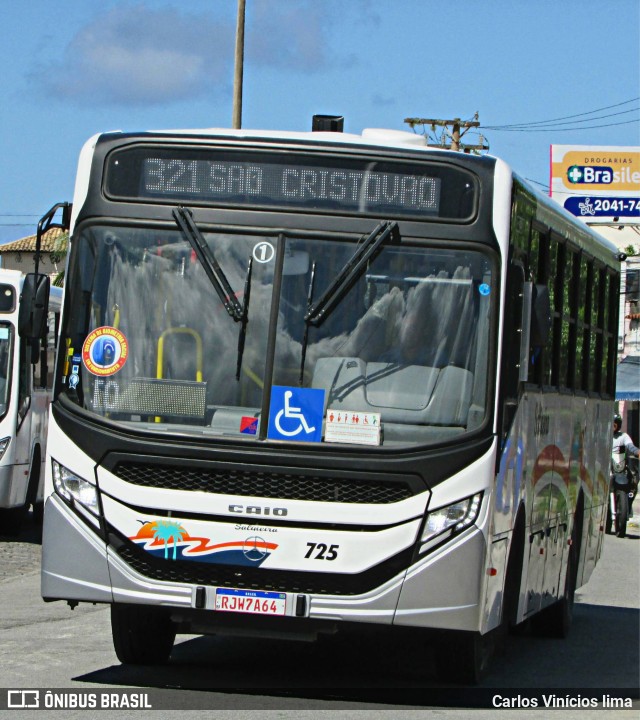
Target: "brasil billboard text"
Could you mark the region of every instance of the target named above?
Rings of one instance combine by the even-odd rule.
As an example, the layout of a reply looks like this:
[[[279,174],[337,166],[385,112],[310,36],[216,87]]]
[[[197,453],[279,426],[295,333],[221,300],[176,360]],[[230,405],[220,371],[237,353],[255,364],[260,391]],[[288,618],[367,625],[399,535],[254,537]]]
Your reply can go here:
[[[640,221],[640,147],[607,147],[551,145],[551,196],[570,213],[587,221],[594,219],[610,219],[615,222]]]

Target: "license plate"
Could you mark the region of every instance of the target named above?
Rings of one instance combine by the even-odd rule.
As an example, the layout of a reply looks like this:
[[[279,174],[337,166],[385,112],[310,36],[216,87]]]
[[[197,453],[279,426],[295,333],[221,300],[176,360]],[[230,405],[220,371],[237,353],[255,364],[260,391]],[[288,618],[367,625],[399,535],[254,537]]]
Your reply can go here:
[[[277,592],[225,589],[218,589],[216,592],[215,607],[217,611],[222,611],[266,615],[285,615],[286,607],[286,594]]]

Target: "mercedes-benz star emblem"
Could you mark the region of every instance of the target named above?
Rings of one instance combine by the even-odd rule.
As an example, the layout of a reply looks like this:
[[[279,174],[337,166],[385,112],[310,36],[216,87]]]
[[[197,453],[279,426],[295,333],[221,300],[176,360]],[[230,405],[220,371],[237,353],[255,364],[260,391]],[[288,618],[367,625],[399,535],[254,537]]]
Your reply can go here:
[[[256,562],[264,559],[267,554],[267,551],[264,539],[258,536],[253,536],[246,539],[243,548],[243,553],[247,559]]]

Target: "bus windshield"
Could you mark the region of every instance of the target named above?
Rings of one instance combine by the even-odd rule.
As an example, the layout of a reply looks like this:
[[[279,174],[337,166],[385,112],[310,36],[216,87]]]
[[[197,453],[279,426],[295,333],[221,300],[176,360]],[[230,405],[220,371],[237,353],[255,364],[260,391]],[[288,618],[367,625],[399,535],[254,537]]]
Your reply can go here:
[[[153,229],[93,225],[84,227],[75,242],[68,280],[69,303],[62,335],[67,354],[59,369],[62,392],[74,403],[100,417],[149,431],[265,440],[271,389],[275,386],[323,389],[325,409],[379,414],[383,430],[381,446],[426,445],[478,428],[485,418],[489,351],[489,321],[495,272],[489,255],[476,249],[431,246],[411,238],[383,243],[318,324],[307,320],[309,312],[355,255],[358,239],[286,233],[221,232],[204,227],[197,229],[225,282],[213,285],[200,256],[181,228]],[[221,295],[222,287],[229,288],[234,297]]]

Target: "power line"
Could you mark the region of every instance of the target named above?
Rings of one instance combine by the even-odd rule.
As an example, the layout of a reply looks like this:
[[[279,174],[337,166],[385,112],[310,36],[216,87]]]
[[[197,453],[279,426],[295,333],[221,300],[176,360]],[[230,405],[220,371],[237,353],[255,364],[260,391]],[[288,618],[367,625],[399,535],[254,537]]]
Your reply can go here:
[[[534,180],[530,178],[525,178],[527,181],[540,186],[546,190],[548,191],[549,189],[549,184]]]
[[[593,125],[581,127],[570,126],[566,127],[529,128],[513,128],[506,126],[483,126],[483,129],[487,129],[495,131],[516,132],[561,132],[586,130],[611,127],[623,125],[639,123],[640,122],[640,118],[633,120],[625,121],[617,123],[611,123],[599,125]]]
[[[623,102],[589,111],[566,116],[537,121],[533,121],[522,123],[514,123],[491,127],[491,129],[500,129],[510,127],[530,127],[534,125],[541,125],[581,117],[588,115],[592,115],[610,109],[630,104],[639,101],[640,97],[637,97]],[[632,110],[624,112],[633,112],[633,108]],[[591,118],[594,119],[601,119],[599,118]]]
[[[480,124],[478,114],[474,114],[473,119],[463,121],[459,118],[445,120],[432,118],[405,118],[404,122],[410,125],[415,132],[417,126],[421,126],[422,133],[431,144],[448,149],[476,152],[489,149],[485,136],[480,134],[478,145],[461,144],[462,136],[470,131],[475,132],[484,131],[533,133],[550,132],[558,133],[607,128],[640,123],[640,116],[634,119],[598,124],[590,124],[598,121],[640,111],[640,106],[612,113],[600,114],[604,111],[625,106],[640,101],[640,96],[628,100],[592,110],[561,117],[545,120],[489,126]],[[441,129],[439,135],[435,128]]]
[[[41,216],[40,214],[36,214],[0,213],[0,218],[4,219],[15,218],[25,218],[25,222],[9,221],[0,221],[0,227],[14,227],[19,228],[23,227],[26,228],[35,226],[36,222]]]
[[[569,125],[586,123],[626,114],[639,112],[640,108],[631,108],[633,109],[603,115],[593,118],[588,118],[579,120],[575,120],[570,123],[566,122],[544,121],[528,124],[520,124],[493,126],[483,126],[489,129],[496,129],[500,130],[517,129],[535,129],[539,126],[544,124],[544,127],[548,127],[552,128],[564,125]]]

